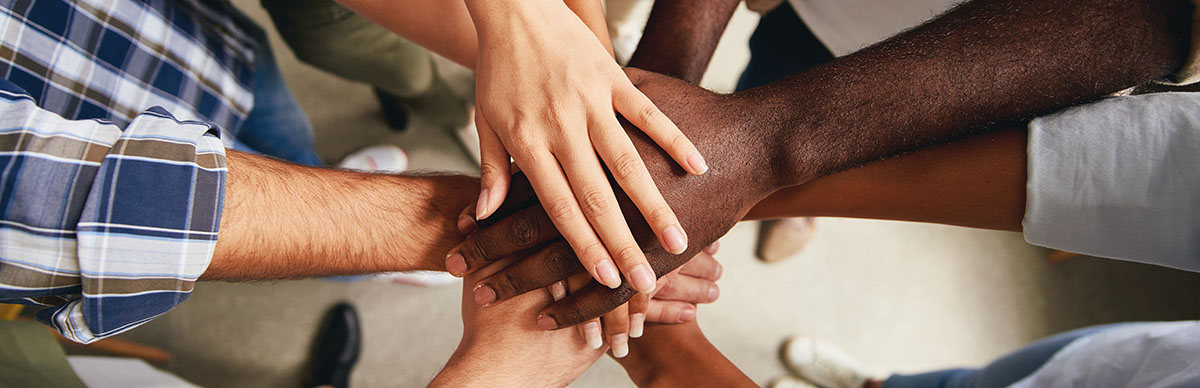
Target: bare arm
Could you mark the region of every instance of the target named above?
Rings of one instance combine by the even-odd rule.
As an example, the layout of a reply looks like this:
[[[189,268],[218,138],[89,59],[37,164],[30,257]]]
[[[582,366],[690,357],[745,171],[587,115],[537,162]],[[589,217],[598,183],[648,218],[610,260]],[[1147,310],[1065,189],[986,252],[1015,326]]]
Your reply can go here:
[[[814,69],[743,93],[760,107],[756,128],[776,128],[787,153],[779,159],[788,172],[777,174],[795,184],[836,171],[987,128],[1026,121],[1036,115],[1153,80],[1178,70],[1188,53],[1192,5],[1185,0],[1049,0],[1045,1],[977,0],[962,5],[935,20],[876,45]]]
[[[469,68],[474,68],[478,44],[475,27],[462,1],[432,0],[409,0],[399,1],[377,0],[338,0],[338,2],[366,18],[434,52]]]
[[[654,4],[642,38],[637,49],[630,59],[629,66],[673,76],[694,84],[699,83],[709,63],[717,45],[730,19],[740,0],[683,1],[679,0],[657,0]]]
[[[1185,0],[1038,1],[978,0],[965,4],[936,20],[863,51],[766,86],[731,95],[716,95],[664,76],[629,69],[631,80],[686,132],[713,163],[711,171],[703,176],[688,176],[668,165],[660,150],[645,146],[644,140],[633,138],[668,202],[690,204],[675,210],[694,244],[715,241],[760,202],[775,192],[831,173],[988,128],[1023,122],[1032,116],[1155,79],[1178,69],[1187,52],[1192,6]],[[531,256],[532,263],[485,280],[501,294],[499,300],[548,284],[580,268],[558,264],[573,257],[565,255]],[[552,318],[556,325],[545,325],[548,330],[581,322],[623,303],[632,293],[630,289],[603,290],[594,287],[544,309],[540,316]],[[624,213],[659,276],[687,261],[691,251],[672,256],[651,240],[635,212]],[[484,228],[464,242],[469,254],[466,262],[473,265],[500,257],[493,252],[470,249],[504,234]],[[553,239],[550,234],[511,247],[518,250]],[[542,218],[533,211],[514,214],[513,218]],[[497,223],[498,230],[513,225]]]
[[[463,238],[456,225],[459,210],[476,199],[472,189],[478,185],[478,179],[464,176],[410,176],[370,174],[300,166],[229,150],[227,154],[228,169],[224,210],[221,218],[220,233],[213,259],[203,279],[248,280],[325,276],[411,270],[444,270],[443,253]]]
[[[1026,164],[1026,130],[1021,127],[977,135],[950,143],[931,147],[912,153],[879,161],[817,179],[803,185],[780,190],[759,203],[746,215],[746,219],[806,216],[828,216],[880,219],[937,223],[980,228],[1019,231],[1025,210]]]
[[[707,386],[732,387],[758,387],[755,383],[730,361],[714,346],[706,339],[695,321],[686,324],[646,326],[646,335],[633,341],[630,356],[617,360],[639,388],[658,387]]]

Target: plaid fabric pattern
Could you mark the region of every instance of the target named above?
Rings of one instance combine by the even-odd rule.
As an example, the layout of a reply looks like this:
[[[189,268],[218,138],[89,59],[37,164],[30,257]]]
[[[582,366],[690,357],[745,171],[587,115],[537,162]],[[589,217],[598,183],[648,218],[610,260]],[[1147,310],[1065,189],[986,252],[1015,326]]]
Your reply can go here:
[[[223,200],[226,165],[218,129],[211,123],[178,120],[158,106],[136,115],[125,128],[103,120],[69,120],[39,107],[30,95],[8,81],[0,80],[0,302],[48,306],[37,315],[68,338],[84,343],[123,332],[164,313],[188,298],[196,281],[209,265],[215,246]]]
[[[162,107],[180,119],[209,121],[234,136],[252,107],[253,53],[257,43],[231,19],[232,11],[228,2],[213,0],[0,0],[0,75],[23,89],[44,109],[70,119],[104,119],[121,126],[128,125],[141,112],[155,106]]]

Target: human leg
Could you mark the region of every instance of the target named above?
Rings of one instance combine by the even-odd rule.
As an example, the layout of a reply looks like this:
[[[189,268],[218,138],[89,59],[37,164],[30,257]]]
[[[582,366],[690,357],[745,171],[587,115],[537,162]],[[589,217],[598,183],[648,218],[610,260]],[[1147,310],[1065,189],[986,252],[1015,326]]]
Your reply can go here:
[[[931,387],[966,387],[979,388],[1006,387],[1031,374],[1037,370],[1064,347],[1080,338],[1128,324],[1121,323],[1088,327],[1054,335],[1034,342],[989,364],[981,369],[954,369],[910,375],[894,375],[883,381],[882,386],[886,388]]]
[[[262,5],[270,14],[280,34],[300,60],[343,78],[368,84],[376,88],[389,120],[389,125],[402,126],[402,121],[395,118],[396,108],[420,114],[435,125],[454,129],[467,123],[468,115],[466,104],[456,96],[441,76],[429,51],[360,16],[331,0],[262,0]]]
[[[318,166],[324,164],[315,152],[313,130],[307,115],[300,106],[288,87],[281,74],[264,31],[256,27],[244,16],[238,15],[250,34],[256,38],[259,43],[255,51],[255,63],[253,87],[254,97],[254,106],[236,134],[236,142],[249,148],[254,152],[279,158],[300,164]]]

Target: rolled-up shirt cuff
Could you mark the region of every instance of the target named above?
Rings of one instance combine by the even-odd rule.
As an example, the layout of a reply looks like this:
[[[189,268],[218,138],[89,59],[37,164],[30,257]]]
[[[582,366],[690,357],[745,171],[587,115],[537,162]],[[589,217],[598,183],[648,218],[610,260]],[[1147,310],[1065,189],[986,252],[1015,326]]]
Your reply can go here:
[[[223,200],[226,170],[224,149],[215,126],[207,123],[178,121],[163,109],[154,107],[133,120],[105,156],[95,176],[76,228],[82,298],[54,308],[49,321],[67,337],[79,342],[88,342],[125,331],[167,312],[187,299],[213,257]]]

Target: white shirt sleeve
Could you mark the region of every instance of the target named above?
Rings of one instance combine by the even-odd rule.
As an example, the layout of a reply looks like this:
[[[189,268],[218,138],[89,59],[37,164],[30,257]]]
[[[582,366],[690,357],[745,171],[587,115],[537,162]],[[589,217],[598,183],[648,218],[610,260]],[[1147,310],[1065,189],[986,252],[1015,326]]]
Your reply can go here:
[[[1071,108],[1055,114],[1033,120],[1029,126],[1027,204],[1023,225],[1026,240],[1032,244],[1096,256],[1154,264],[1192,271],[1200,271],[1200,93],[1163,93],[1129,97],[1118,97]]]

